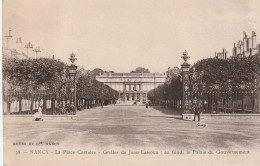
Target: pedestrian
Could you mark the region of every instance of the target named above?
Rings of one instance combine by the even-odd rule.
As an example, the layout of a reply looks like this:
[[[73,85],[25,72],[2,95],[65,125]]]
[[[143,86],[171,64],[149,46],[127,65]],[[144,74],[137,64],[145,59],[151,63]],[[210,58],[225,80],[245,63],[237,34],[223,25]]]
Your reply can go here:
[[[148,102],[150,109],[151,107],[151,101]]]
[[[145,103],[146,108],[148,108],[148,102]]]
[[[76,114],[76,110],[73,102],[72,102],[70,107],[70,111],[69,114],[71,115],[75,115]]]
[[[200,114],[202,111],[200,104],[195,102],[194,109],[193,107],[194,113],[194,120],[192,121],[196,121],[196,116],[198,116],[198,122],[200,122]]]
[[[38,109],[38,113],[37,111],[34,115],[34,120],[37,121],[43,121],[42,108],[41,104]]]

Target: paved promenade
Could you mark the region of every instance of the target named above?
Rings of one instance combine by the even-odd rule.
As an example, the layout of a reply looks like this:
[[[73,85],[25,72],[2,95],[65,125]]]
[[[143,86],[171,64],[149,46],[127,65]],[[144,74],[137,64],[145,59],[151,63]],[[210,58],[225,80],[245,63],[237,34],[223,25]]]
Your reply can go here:
[[[182,120],[180,115],[165,114],[158,110],[153,108],[146,109],[144,106],[115,106],[111,105],[103,108],[96,108],[79,111],[77,120],[60,120],[50,119],[40,122],[32,121],[31,118],[18,119],[14,117],[3,117],[4,125],[4,141],[9,144],[15,142],[37,142],[41,141],[46,142],[50,141],[55,142],[59,142],[60,145],[65,146],[107,148],[107,147],[130,148],[154,148],[165,149],[165,148],[178,149],[250,149],[259,151],[260,139],[260,119],[248,120],[202,120],[207,126],[205,127],[197,125],[197,122],[191,121],[186,121]]]

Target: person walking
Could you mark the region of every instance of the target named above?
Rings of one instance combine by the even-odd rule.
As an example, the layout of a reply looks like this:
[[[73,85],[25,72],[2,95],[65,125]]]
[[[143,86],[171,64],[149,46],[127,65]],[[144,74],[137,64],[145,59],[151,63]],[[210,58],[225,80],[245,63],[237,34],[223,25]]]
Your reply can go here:
[[[200,103],[195,103],[194,110],[194,120],[192,121],[196,121],[196,116],[198,116],[198,122],[200,122],[200,114],[202,110],[200,105],[198,104]]]

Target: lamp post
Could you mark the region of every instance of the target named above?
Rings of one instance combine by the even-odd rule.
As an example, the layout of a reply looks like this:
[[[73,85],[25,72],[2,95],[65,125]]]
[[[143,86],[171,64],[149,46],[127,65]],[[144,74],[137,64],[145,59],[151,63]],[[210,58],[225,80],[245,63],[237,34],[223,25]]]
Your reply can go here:
[[[183,56],[181,57],[184,61],[185,62],[181,65],[182,73],[183,89],[183,104],[182,102],[183,107],[183,111],[184,113],[188,113],[190,112],[189,109],[189,102],[190,98],[189,91],[189,74],[190,64],[187,63],[187,61],[190,57],[189,58],[188,53],[186,50],[183,52]]]
[[[73,113],[76,114],[77,109],[76,104],[77,100],[76,99],[76,82],[77,66],[73,63],[78,59],[74,56],[76,55],[72,52],[69,59],[71,62],[71,66],[70,64],[69,69],[70,83],[71,81],[70,86],[70,92],[71,92],[70,96],[70,100],[71,108],[75,109],[74,110]]]

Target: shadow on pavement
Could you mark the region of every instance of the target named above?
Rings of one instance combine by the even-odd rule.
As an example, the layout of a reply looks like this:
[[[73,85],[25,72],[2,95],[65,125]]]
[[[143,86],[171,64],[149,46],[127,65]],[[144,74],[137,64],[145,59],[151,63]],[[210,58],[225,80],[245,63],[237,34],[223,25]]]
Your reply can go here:
[[[154,107],[154,109],[159,111],[167,115],[182,115],[182,110],[179,110],[171,108],[167,108],[160,106],[152,106],[153,109]]]
[[[150,117],[163,118],[170,118],[179,120],[183,120],[181,116],[179,115],[175,116],[140,116],[143,117],[147,117],[152,118]]]

